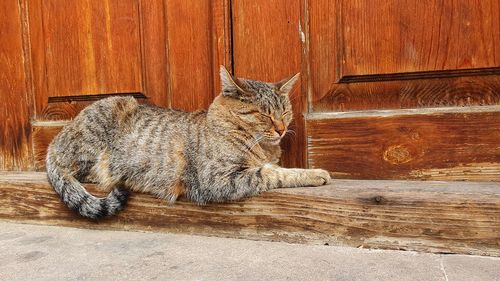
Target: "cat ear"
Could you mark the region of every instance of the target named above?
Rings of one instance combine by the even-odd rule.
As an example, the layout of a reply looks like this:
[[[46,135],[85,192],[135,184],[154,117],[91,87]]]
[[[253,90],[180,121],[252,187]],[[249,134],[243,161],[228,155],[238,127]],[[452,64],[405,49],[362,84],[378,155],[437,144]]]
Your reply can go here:
[[[300,78],[300,73],[298,73],[290,77],[285,79],[281,81],[276,83],[276,88],[277,88],[279,93],[285,95],[289,94],[293,88],[293,87],[298,80],[299,76]]]
[[[237,97],[246,96],[249,94],[244,90],[242,88],[236,81],[236,80],[228,71],[222,64],[220,67],[220,74],[222,90],[222,94],[225,96]]]

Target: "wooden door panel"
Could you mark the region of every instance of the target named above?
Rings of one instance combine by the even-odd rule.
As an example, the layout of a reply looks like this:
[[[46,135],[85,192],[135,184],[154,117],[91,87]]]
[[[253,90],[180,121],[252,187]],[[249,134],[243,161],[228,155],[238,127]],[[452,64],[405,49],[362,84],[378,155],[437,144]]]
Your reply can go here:
[[[311,80],[313,92],[311,106],[314,111],[360,110],[365,109],[400,108],[498,104],[500,99],[498,75],[500,74],[500,9],[498,1],[480,1],[463,0],[457,1],[364,1],[309,1],[310,23],[310,46]],[[421,92],[433,93],[424,97],[417,94]]]
[[[435,77],[430,77],[426,79],[360,82],[354,83],[331,83],[329,88],[324,95],[313,101],[312,106],[315,112],[366,110],[383,109],[445,107],[458,106],[456,107],[469,106],[500,105],[500,77],[497,73],[492,75],[476,76],[446,77],[441,78]],[[312,73],[313,80],[320,79],[313,74],[321,74],[322,69]]]
[[[410,1],[393,0],[385,1],[360,0],[358,1],[341,1],[336,7],[341,25],[333,31],[339,39],[337,50],[340,72],[336,75],[339,80],[346,76],[356,76],[374,74],[383,74],[482,68],[495,67],[500,64],[499,26],[500,28],[499,5],[498,0],[486,0],[476,1],[470,0],[436,1],[432,0]]]
[[[27,59],[24,54],[23,49],[23,34],[21,26],[21,7],[17,1],[13,0],[0,1],[0,16],[1,20],[0,29],[0,170],[11,170],[30,169],[32,165],[31,149],[30,144],[31,139],[30,124],[30,107],[31,103],[27,93],[28,89],[26,67],[25,63]]]
[[[449,108],[441,110],[431,109],[427,111],[417,110],[396,110],[385,112],[383,116],[378,112],[366,112],[362,114],[323,113],[310,115],[306,122],[308,141],[308,163],[310,167],[319,167],[329,169],[339,178],[382,179],[454,180],[500,181],[500,121],[499,106],[465,108],[458,110]]]
[[[119,93],[141,92],[143,83],[141,49],[139,2],[135,0],[122,1],[118,0],[94,1],[89,0],[67,1],[51,0],[47,1],[33,1],[29,3],[32,48],[35,82],[36,117],[38,120],[60,118],[49,114],[54,112],[46,110],[51,98],[58,97],[53,102],[64,101],[70,101],[72,97],[77,97],[81,100],[85,100],[85,96]]]
[[[30,1],[30,19],[36,107],[36,120],[63,120],[72,118],[80,109],[97,99],[116,94],[132,95],[139,99],[159,105],[188,110],[207,108],[219,88],[218,65],[230,62],[229,10],[228,0],[204,1],[155,0],[151,1],[137,0],[120,1],[116,0],[98,1],[83,0],[73,1]]]
[[[167,0],[166,13],[168,24],[167,46],[169,54],[169,90],[171,94],[171,107],[189,111],[208,108],[214,98],[220,91],[219,64],[230,64],[230,56],[228,52],[230,47],[229,6],[229,0],[219,0],[215,1],[205,0],[194,1],[174,0]]]
[[[299,22],[301,15],[301,4],[297,1],[279,0],[281,1],[253,0],[232,1],[233,37],[234,75],[265,81],[277,81],[301,71],[301,44],[299,34]],[[303,113],[306,100],[301,89],[301,85],[297,85],[290,96],[293,104],[294,118],[291,128],[294,132],[287,135],[282,144],[284,152],[282,159],[284,165],[291,167],[304,167],[304,148]]]
[[[498,148],[500,125],[500,6],[497,0],[475,1],[471,0],[419,1],[326,0],[307,2],[309,24],[307,29],[308,63],[310,70],[310,86],[309,113],[306,117],[308,166],[326,168],[338,177],[372,179],[500,180],[500,152]]]
[[[168,92],[168,53],[165,45],[167,33],[167,21],[165,17],[165,2],[161,0],[140,0],[141,30],[142,62],[143,84],[143,92],[150,103],[160,106],[167,107],[169,103]]]
[[[50,96],[67,96],[124,92],[141,92],[142,76],[141,67],[140,32],[139,3],[135,0],[76,1],[44,0],[42,4],[42,14],[43,32],[45,47],[45,61],[47,85]]]

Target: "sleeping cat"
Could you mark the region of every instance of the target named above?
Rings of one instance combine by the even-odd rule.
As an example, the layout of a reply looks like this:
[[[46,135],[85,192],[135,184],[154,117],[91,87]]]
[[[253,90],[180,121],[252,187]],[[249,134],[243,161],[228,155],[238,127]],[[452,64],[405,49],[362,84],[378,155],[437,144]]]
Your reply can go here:
[[[324,185],[329,182],[330,178],[328,171],[318,169],[292,169],[282,168],[277,165],[281,152],[279,145],[292,119],[291,105],[288,95],[298,78],[298,74],[275,84],[233,77],[221,66],[222,93],[217,96],[207,111],[187,112],[139,104],[132,97],[114,97],[101,100],[87,107],[53,139],[49,147],[46,162],[49,181],[66,205],[86,217],[95,219],[110,216],[123,208],[128,198],[128,190],[150,193],[171,203],[175,202],[179,195],[183,195],[189,200],[200,204],[236,200],[276,188]],[[98,198],[87,192],[80,182],[84,181],[97,182],[99,187],[110,192],[106,198]]]

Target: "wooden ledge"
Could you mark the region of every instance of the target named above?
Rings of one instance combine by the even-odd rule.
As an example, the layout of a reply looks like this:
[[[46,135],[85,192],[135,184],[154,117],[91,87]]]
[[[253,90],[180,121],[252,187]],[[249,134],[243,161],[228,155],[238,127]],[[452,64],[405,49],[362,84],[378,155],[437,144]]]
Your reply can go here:
[[[197,206],[187,202],[179,202],[171,206],[160,200],[144,194],[133,194],[126,209],[115,217],[99,221],[93,221],[82,218],[68,210],[61,202],[47,182],[44,173],[28,172],[0,172],[0,219],[30,223],[60,225],[86,228],[155,231],[252,239],[260,240],[337,245],[371,248],[412,250],[429,252],[456,253],[500,256],[500,183],[383,181],[335,180],[331,185],[320,187],[275,190],[241,202]]]

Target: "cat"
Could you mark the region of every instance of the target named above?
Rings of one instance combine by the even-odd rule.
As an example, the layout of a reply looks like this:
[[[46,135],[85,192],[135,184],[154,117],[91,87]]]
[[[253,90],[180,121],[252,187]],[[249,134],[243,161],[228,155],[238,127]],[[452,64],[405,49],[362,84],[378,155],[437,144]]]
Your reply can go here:
[[[48,180],[60,197],[63,203],[83,216],[93,219],[111,216],[125,207],[129,190],[150,193],[173,204],[181,194],[191,201],[202,204],[237,200],[276,188],[325,185],[330,181],[329,172],[319,169],[289,169],[278,166],[281,151],[279,143],[287,131],[293,115],[289,95],[300,74],[275,83],[233,77],[222,65],[220,71],[222,90],[206,111],[186,112],[141,104],[131,97],[111,97],[95,102],[81,111],[72,122],[65,126],[49,145],[46,160]],[[82,185],[84,181],[96,182],[100,188],[110,193],[104,198],[99,198],[90,194]]]

